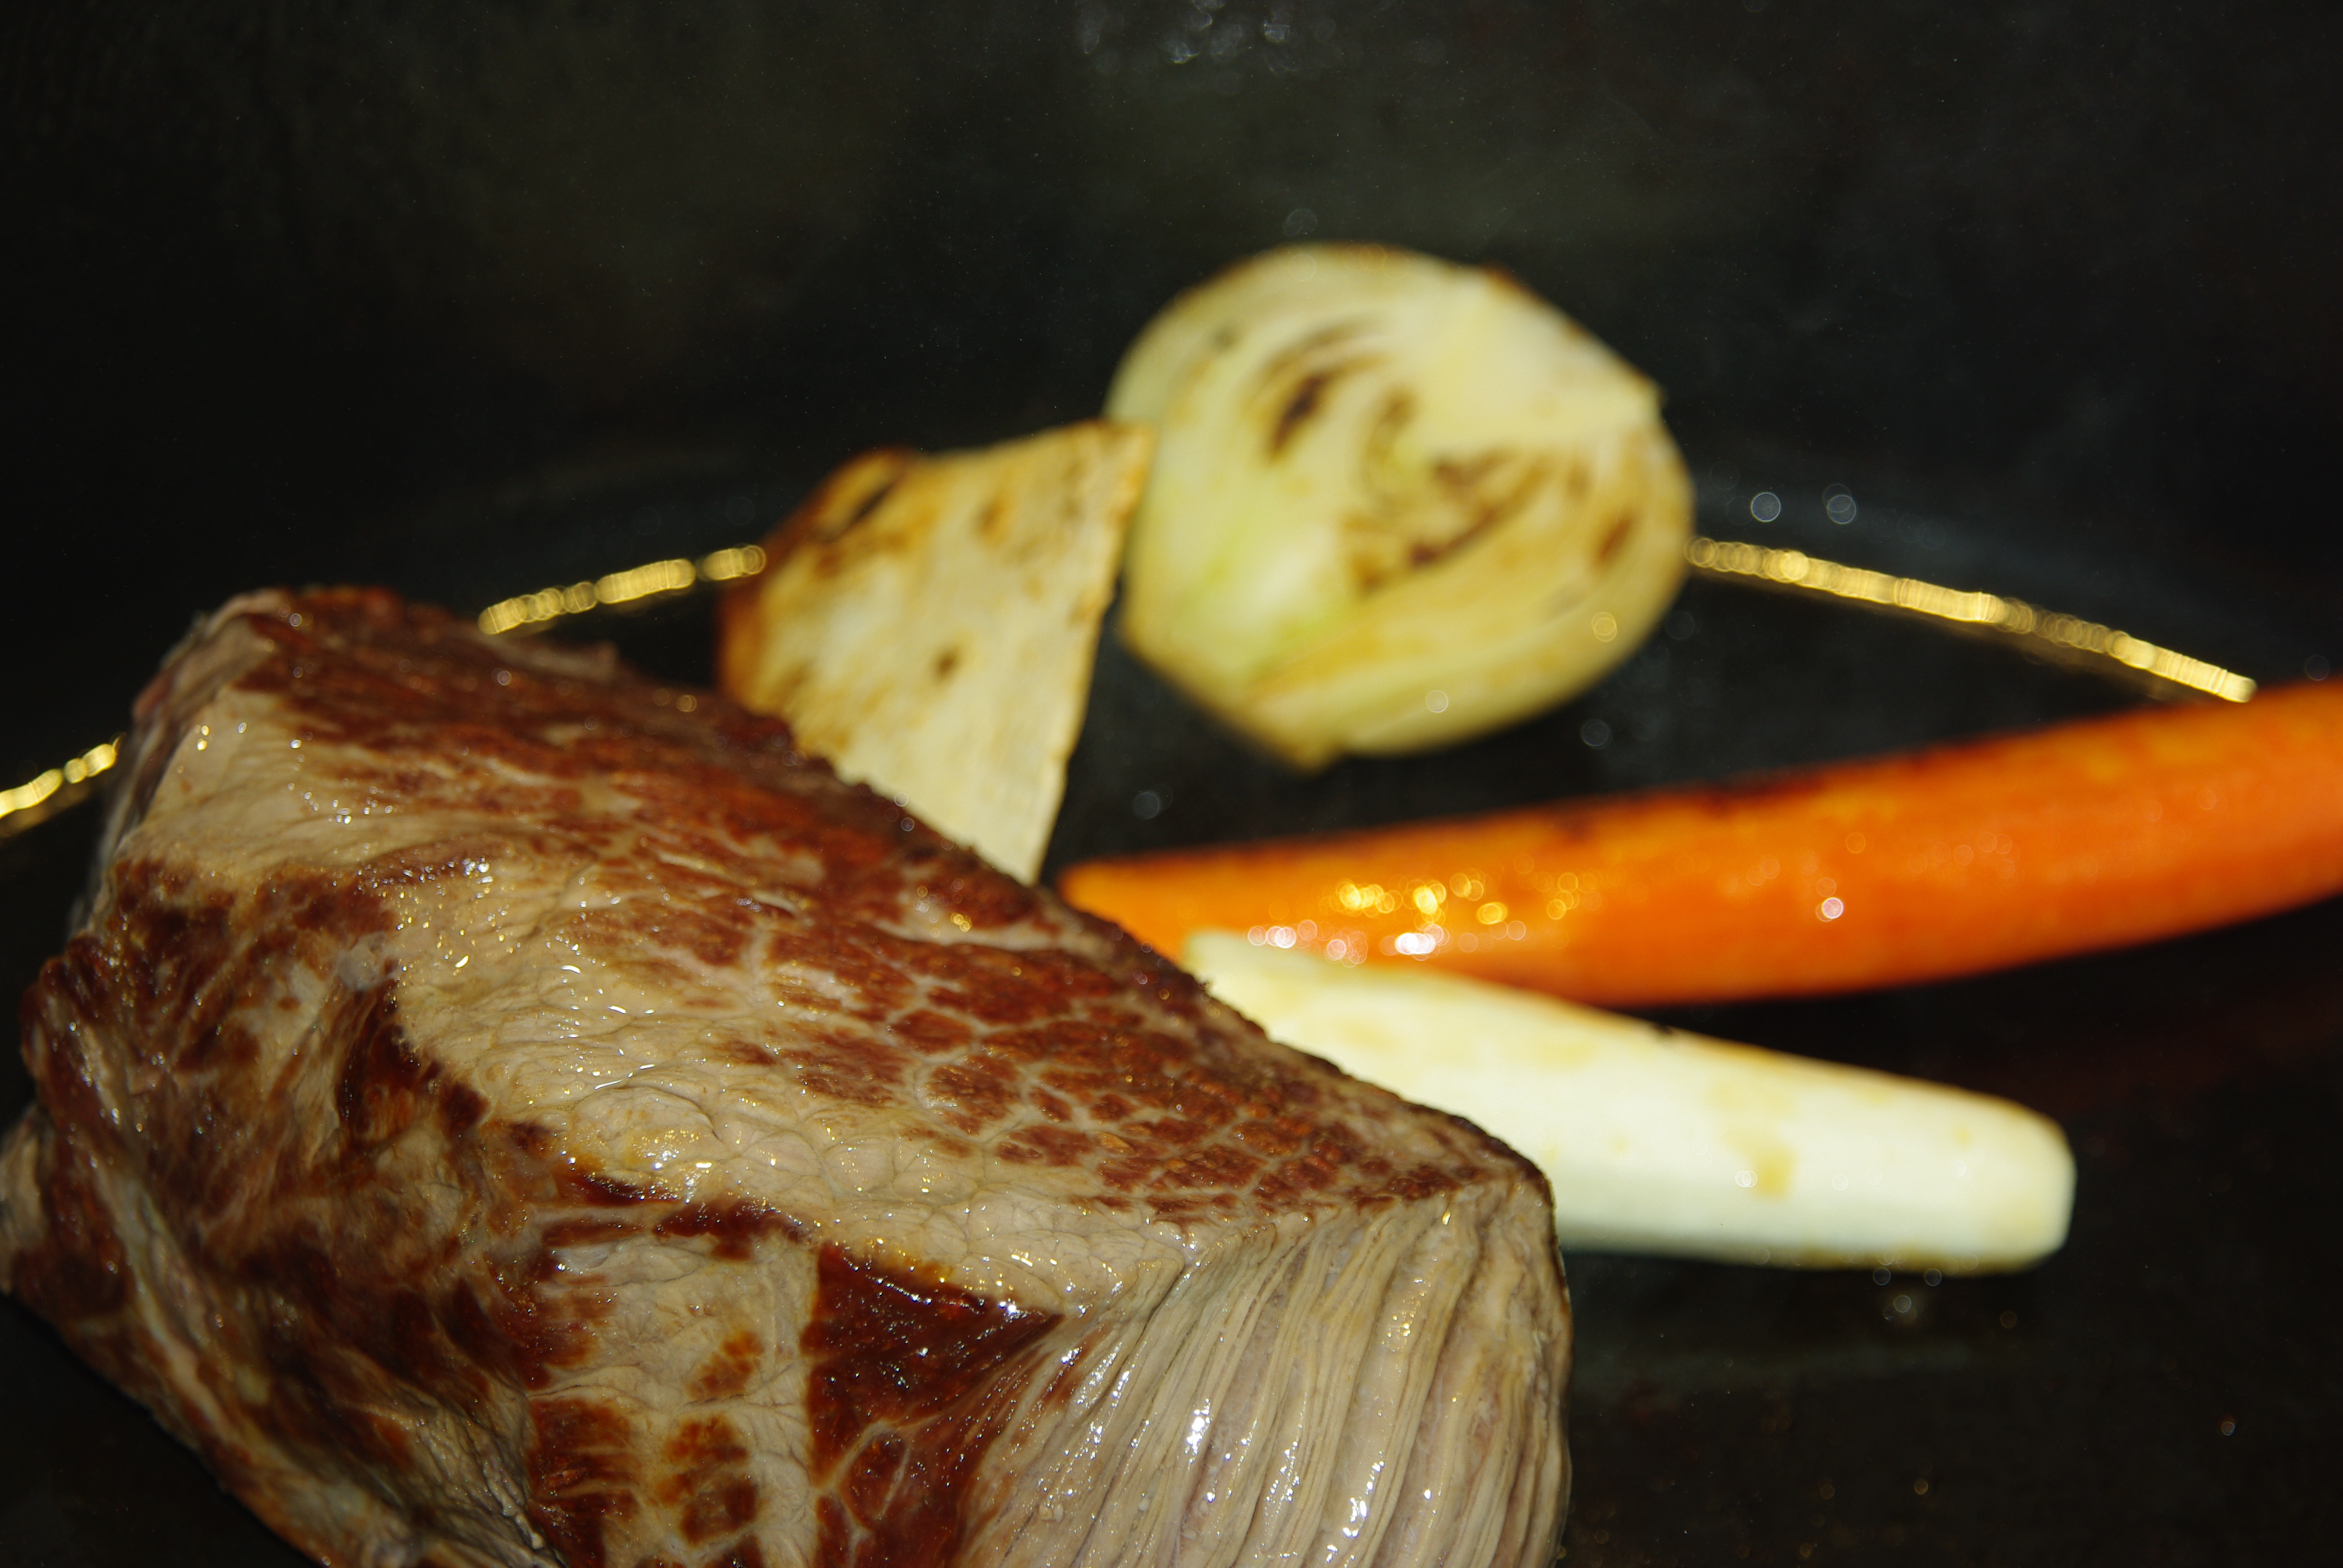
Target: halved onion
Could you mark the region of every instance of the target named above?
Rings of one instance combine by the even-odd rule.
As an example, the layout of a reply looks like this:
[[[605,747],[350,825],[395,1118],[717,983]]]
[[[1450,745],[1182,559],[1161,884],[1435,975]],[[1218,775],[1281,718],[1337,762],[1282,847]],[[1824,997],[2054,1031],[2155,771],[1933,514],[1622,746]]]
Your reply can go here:
[[[1108,403],[1111,417],[1154,425],[1159,448],[1126,554],[1121,635],[1135,652],[1212,711],[1298,768],[1320,768],[1344,752],[1394,754],[1444,746],[1525,717],[1590,686],[1646,636],[1677,589],[1691,519],[1691,490],[1651,384],[1579,327],[1504,274],[1374,246],[1303,246],[1255,256],[1175,299],[1144,331],[1121,365]]]

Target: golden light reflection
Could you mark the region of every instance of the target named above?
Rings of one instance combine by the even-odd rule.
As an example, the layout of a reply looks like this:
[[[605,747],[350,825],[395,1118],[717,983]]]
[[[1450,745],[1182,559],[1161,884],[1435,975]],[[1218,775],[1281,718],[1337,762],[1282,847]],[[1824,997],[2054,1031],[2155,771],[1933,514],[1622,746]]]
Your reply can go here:
[[[1686,546],[1686,560],[1694,571],[1713,577],[1757,581],[1778,588],[1849,600],[1933,618],[1994,630],[2033,642],[2061,658],[2107,660],[2171,684],[2237,703],[2250,699],[2258,687],[2249,678],[2133,637],[2119,630],[1995,594],[1962,590],[1820,559],[1800,551],[1695,537]]]
[[[2173,685],[2241,703],[2258,689],[2251,678],[2104,626],[1989,593],[1965,591],[1816,558],[1801,551],[1696,537],[1686,544],[1687,564],[1701,574],[1845,599],[2027,638],[2063,657],[2104,659]],[[480,612],[477,621],[483,632],[498,635],[598,610],[757,575],[768,565],[765,550],[754,544],[719,549],[697,559],[671,558],[501,600]],[[97,778],[116,765],[118,736],[13,789],[0,790],[0,839],[24,829],[86,797]],[[1484,887],[1479,874],[1463,870],[1443,884],[1423,882],[1406,895],[1427,918],[1436,915],[1451,890],[1468,902],[1479,900]],[[1343,910],[1362,914],[1395,912],[1400,896],[1378,885],[1344,882],[1335,900]],[[1581,904],[1574,874],[1554,877],[1545,914],[1557,920]],[[1862,853],[1862,836],[1850,834],[1846,849]],[[676,703],[689,711],[698,701],[687,694]]]
[[[481,612],[477,622],[485,633],[498,635],[604,608],[627,604],[687,590],[699,584],[729,581],[761,573],[766,563],[765,552],[757,545],[722,548],[695,561],[680,558],[654,562],[604,576],[600,578],[550,588],[498,601]]]
[[[0,792],[0,838],[5,838],[78,801],[91,792],[97,779],[116,765],[120,737],[95,747],[56,768],[49,769],[22,785]]]

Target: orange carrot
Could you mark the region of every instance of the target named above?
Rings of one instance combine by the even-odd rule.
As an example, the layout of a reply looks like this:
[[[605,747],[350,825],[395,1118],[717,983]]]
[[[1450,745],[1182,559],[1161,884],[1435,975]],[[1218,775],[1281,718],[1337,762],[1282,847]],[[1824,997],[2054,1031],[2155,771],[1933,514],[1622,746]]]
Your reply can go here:
[[[1835,991],[1924,981],[2163,938],[2307,903],[2343,890],[2343,682],[2268,689],[2247,704],[2177,704],[1979,742],[1703,789],[1652,792],[1345,834],[1088,862],[1061,878],[1065,897],[1172,954],[1197,928],[1222,927],[1354,961],[1418,961],[1594,1003],[1627,1007]]]

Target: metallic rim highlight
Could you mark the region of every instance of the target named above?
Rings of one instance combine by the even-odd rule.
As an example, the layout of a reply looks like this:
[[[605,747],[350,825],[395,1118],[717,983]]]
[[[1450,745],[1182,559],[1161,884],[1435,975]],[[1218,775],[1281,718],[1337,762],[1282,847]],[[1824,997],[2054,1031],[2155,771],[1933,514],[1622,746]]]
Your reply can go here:
[[[1704,577],[1811,594],[2000,633],[2034,643],[2056,658],[2106,662],[2180,689],[2240,703],[2252,698],[2258,685],[2247,677],[2104,626],[1990,593],[1963,590],[1820,559],[1802,552],[1695,536],[1686,544],[1686,562]],[[679,557],[501,600],[480,612],[477,624],[491,636],[542,627],[569,617],[759,574],[768,563],[762,548],[751,545],[718,550],[696,561]],[[0,790],[0,839],[5,839],[78,803],[116,763],[120,735],[13,789]]]
[[[2045,651],[2065,659],[2105,660],[2158,681],[2234,702],[2249,700],[2258,684],[2247,677],[2105,626],[1990,593],[1963,590],[1820,559],[1800,551],[1695,537],[1686,546],[1686,560],[1695,572],[1715,578],[1756,583],[1995,631],[2036,644]]]

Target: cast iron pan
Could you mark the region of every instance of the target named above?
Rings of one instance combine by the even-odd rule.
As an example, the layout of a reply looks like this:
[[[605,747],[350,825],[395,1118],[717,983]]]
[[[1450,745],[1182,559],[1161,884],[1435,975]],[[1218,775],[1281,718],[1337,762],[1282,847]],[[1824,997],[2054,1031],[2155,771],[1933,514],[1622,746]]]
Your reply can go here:
[[[681,15],[543,3],[503,10],[277,4],[15,10],[0,26],[9,327],[0,787],[103,739],[191,615],[254,583],[369,579],[458,606],[757,537],[832,464],[863,445],[995,439],[1095,410],[1121,346],[1176,287],[1288,235],[1379,239],[1509,266],[1656,377],[1700,485],[1701,528],[2053,606],[2273,681],[2343,658],[2343,548],[2329,516],[2337,417],[2338,18],[2325,7],[2002,4],[1968,7],[1732,0],[1640,6],[1288,3],[789,6],[719,0]],[[1926,989],[1671,1014],[1700,1030],[2011,1095],[2061,1120],[2081,1166],[2073,1241],[2030,1275],[1943,1282],[1577,1255],[1572,1562],[2242,1562],[2312,1550],[2337,1538],[2336,1125],[2343,1063],[2343,907],[2330,904],[2160,947]],[[1291,779],[1221,737],[1108,642],[1050,861],[1721,776],[2039,723],[2137,702],[2135,690],[1912,623],[1696,580],[1660,635],[1598,690],[1546,717],[1448,754]],[[0,1305],[0,1562],[59,1568],[294,1562],[175,1444],[13,1302]],[[84,807],[0,844],[0,987],[19,990],[61,940],[95,828]],[[577,628],[674,679],[707,678],[709,607],[693,599]],[[14,1061],[0,1070],[0,1112],[29,1094]],[[1823,509],[1831,484],[1859,503],[1844,526]]]

